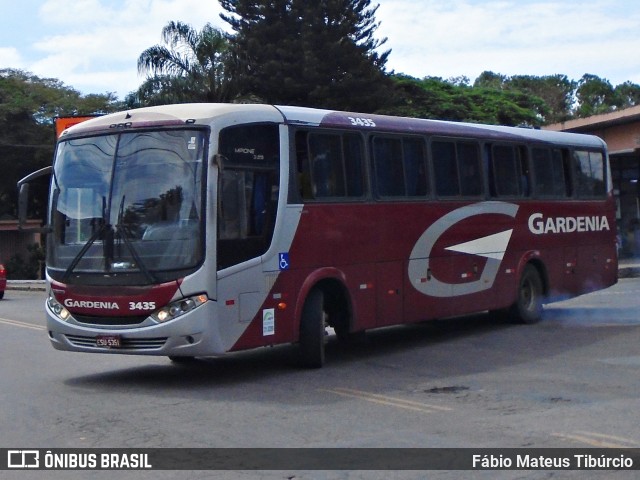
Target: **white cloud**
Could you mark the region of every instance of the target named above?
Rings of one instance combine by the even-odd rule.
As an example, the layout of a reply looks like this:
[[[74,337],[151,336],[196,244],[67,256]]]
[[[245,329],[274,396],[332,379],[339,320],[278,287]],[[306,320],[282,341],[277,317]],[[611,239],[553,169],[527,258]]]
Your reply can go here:
[[[110,17],[112,13],[107,6],[104,6],[102,1],[98,0],[76,0],[71,4],[68,2],[57,0],[46,0],[40,8],[38,13],[43,22],[51,26],[76,29],[81,28],[85,29],[90,28],[96,24],[101,22]]]
[[[5,66],[11,66],[11,68],[21,68],[23,65],[23,61],[19,52],[16,48],[12,47],[0,47],[0,64],[1,68],[5,68]]]
[[[161,30],[170,21],[181,21],[190,24],[198,30],[208,22],[221,27],[223,22],[218,16],[221,9],[216,1],[188,0],[129,0],[113,2],[102,0],[76,0],[70,13],[68,0],[47,0],[40,9],[39,14],[42,22],[58,33],[45,36],[33,46],[43,55],[29,67],[34,73],[45,76],[59,78],[66,84],[82,91],[95,93],[114,92],[122,99],[127,93],[136,89],[144,79],[137,74],[137,57],[148,47],[161,43]]]
[[[387,67],[416,77],[431,76],[451,77],[465,75],[474,80],[482,71],[489,70],[507,75],[522,74],[540,75],[561,73],[577,79],[587,72],[606,77],[605,72],[620,72],[614,83],[633,78],[622,78],[627,70],[617,67],[639,62],[627,52],[638,52],[640,44],[637,33],[640,28],[640,10],[635,2],[630,2],[625,16],[611,8],[611,2],[554,2],[542,0],[500,0],[485,2],[469,0],[454,0],[447,2],[432,0],[418,2],[403,0],[382,0],[377,17],[383,20],[377,34],[389,37],[387,48],[393,48]]]

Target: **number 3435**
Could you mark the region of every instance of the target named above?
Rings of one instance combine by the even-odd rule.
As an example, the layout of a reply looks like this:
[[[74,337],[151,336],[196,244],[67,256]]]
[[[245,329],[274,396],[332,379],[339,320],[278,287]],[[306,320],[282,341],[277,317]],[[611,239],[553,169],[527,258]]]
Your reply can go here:
[[[376,123],[371,119],[367,118],[353,117],[348,117],[352,125],[356,126],[371,127],[376,127]]]
[[[155,310],[156,308],[156,302],[129,302],[129,309],[132,310],[145,310],[143,311],[151,310]]]

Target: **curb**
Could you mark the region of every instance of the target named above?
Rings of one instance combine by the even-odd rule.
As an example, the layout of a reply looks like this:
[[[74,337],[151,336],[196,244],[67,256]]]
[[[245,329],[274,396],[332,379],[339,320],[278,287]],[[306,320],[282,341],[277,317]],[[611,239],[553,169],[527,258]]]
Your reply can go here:
[[[6,290],[28,291],[46,291],[46,282],[43,280],[8,280]]]
[[[631,266],[629,267],[625,267],[619,268],[618,278],[635,278],[640,277],[640,266]]]

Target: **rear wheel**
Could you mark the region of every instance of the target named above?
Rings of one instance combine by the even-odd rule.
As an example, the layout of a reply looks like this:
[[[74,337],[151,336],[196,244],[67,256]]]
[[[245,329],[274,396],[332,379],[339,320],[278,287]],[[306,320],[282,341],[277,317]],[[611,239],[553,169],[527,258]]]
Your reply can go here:
[[[310,293],[305,302],[302,313],[299,341],[300,357],[302,365],[309,368],[321,368],[325,360],[325,316],[323,307],[324,299],[324,295],[322,291],[318,289],[314,289]]]
[[[544,294],[543,283],[538,271],[533,265],[526,265],[523,271],[518,287],[517,299],[510,312],[513,319],[521,323],[530,324],[538,322],[542,318]]]

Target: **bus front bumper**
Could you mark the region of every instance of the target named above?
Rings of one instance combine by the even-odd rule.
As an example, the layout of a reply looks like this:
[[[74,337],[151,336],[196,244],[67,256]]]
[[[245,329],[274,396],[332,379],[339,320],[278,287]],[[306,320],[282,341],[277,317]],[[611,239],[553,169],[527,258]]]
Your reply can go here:
[[[216,309],[216,301],[208,301],[196,309],[165,323],[155,323],[149,319],[139,326],[135,327],[118,328],[84,324],[79,323],[72,318],[64,322],[52,312],[48,305],[45,306],[49,339],[53,347],[58,350],[94,353],[192,357],[196,356],[219,355],[226,352],[215,327]]]

